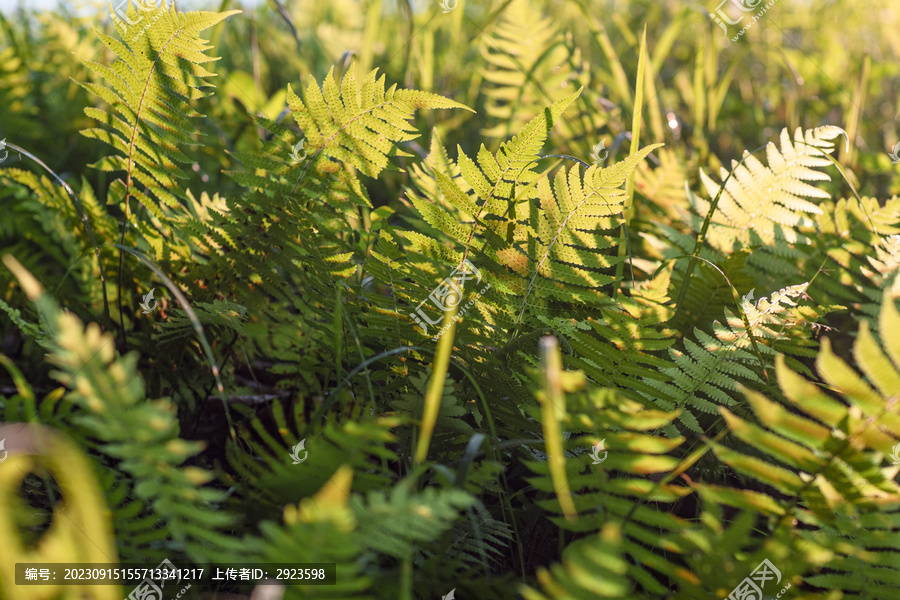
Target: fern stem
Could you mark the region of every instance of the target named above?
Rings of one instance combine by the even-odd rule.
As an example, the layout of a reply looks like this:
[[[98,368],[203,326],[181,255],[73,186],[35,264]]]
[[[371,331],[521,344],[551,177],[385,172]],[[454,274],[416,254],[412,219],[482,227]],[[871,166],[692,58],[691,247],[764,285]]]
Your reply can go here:
[[[419,465],[426,459],[429,446],[438,414],[451,353],[455,337],[456,323],[455,319],[458,309],[458,305],[452,307],[444,313],[443,326],[447,329],[440,339],[434,361],[434,366],[425,399],[425,404],[421,427],[421,436],[418,438],[414,464]]]

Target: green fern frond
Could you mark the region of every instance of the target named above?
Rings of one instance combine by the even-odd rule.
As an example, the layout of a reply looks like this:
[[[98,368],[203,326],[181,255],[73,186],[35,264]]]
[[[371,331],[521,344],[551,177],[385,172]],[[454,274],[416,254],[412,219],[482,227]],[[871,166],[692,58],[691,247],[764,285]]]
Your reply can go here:
[[[190,118],[202,116],[190,107],[189,102],[210,95],[203,90],[209,85],[205,78],[212,76],[202,65],[215,59],[204,54],[210,47],[197,34],[240,11],[214,12],[197,11],[182,14],[164,3],[142,5],[140,14],[128,3],[128,24],[115,17],[117,30],[125,43],[97,31],[97,36],[118,57],[110,66],[84,60],[86,66],[109,82],[109,87],[91,83],[80,83],[84,88],[106,101],[111,109],[85,108],[85,114],[101,122],[105,127],[82,130],[84,136],[106,142],[117,151],[93,165],[102,171],[125,171],[126,181],[116,180],[110,190],[112,197],[123,202],[126,218],[131,214],[130,198],[134,197],[156,218],[164,218],[160,206],[178,207],[178,179],[186,178],[179,165],[191,161],[179,148],[193,143]]]
[[[66,399],[80,409],[72,415],[70,428],[81,433],[79,438],[116,463],[115,470],[133,486],[133,495],[142,502],[156,522],[166,528],[171,550],[183,552],[200,561],[209,556],[206,546],[225,547],[232,543],[222,531],[234,520],[229,513],[217,509],[223,498],[221,492],[202,485],[211,481],[212,474],[196,467],[181,467],[181,463],[200,452],[200,444],[179,439],[176,409],[167,399],[145,402],[143,380],[136,371],[137,355],[116,358],[112,334],[102,333],[94,322],[85,329],[80,320],[70,313],[62,312],[37,281],[11,257],[7,256],[3,260],[18,278],[23,288],[36,305],[51,337],[52,352],[47,359],[57,367],[53,376],[69,389]],[[151,547],[146,551],[152,555],[156,550]]]
[[[595,165],[587,169],[582,180],[579,166],[557,173],[554,187],[545,179],[540,180],[538,187],[541,211],[532,211],[533,235],[529,236],[528,249],[530,278],[521,305],[519,321],[527,303],[534,303],[544,298],[567,300],[574,299],[585,305],[596,305],[605,299],[596,289],[615,280],[614,276],[602,274],[601,270],[616,266],[623,259],[604,255],[602,251],[617,247],[624,239],[600,232],[615,231],[621,224],[621,216],[626,198],[625,190],[620,189],[627,177],[650,152],[663,144],[655,144],[644,148],[611,167],[601,168]]]
[[[340,90],[335,82],[333,66],[320,89],[314,78],[308,85],[304,103],[288,85],[288,104],[296,121],[310,145],[307,151],[313,160],[320,154],[354,166],[365,175],[375,178],[388,164],[388,157],[393,154],[408,156],[396,150],[397,143],[417,138],[416,129],[407,123],[417,108],[460,108],[474,112],[468,107],[438,95],[417,90],[397,89],[395,84],[385,91],[385,75],[376,80],[377,69],[367,74],[360,88],[354,63],[342,78]]]
[[[430,486],[418,493],[410,489],[411,480],[404,480],[395,485],[389,492],[373,490],[366,495],[363,503],[353,505],[367,546],[373,550],[397,558],[405,558],[416,548],[427,544],[447,531],[460,516],[460,511],[473,505],[475,500],[467,493],[455,488],[439,490]]]
[[[891,411],[900,390],[900,313],[885,290],[879,322],[884,348],[879,347],[866,321],[861,321],[859,334],[853,346],[853,356],[865,377],[860,375],[833,352],[829,340],[824,338],[816,363],[818,374],[838,398],[826,394],[824,389],[790,370],[782,356],[776,362],[777,381],[791,410],[755,391],[743,390],[759,422],[759,426],[738,417],[723,407],[719,409],[734,434],[762,456],[751,458],[742,453],[713,444],[717,456],[740,472],[801,502],[790,501],[788,514],[776,505],[764,511],[772,516],[787,518],[792,516],[808,523],[827,523],[841,513],[860,516],[875,511],[885,501],[900,502],[900,488],[887,468],[877,468],[884,456],[900,438],[900,418]],[[734,506],[749,508],[745,501]]]
[[[356,508],[359,502],[350,493],[354,471],[348,466],[341,466],[312,494],[296,503],[286,503],[282,513],[259,524],[259,535],[245,535],[236,548],[216,553],[216,561],[240,563],[256,562],[281,563],[335,563],[335,585],[291,585],[284,588],[284,600],[320,600],[351,597],[355,600],[375,600],[370,590],[374,583],[373,578],[365,574],[366,554],[366,537],[360,534],[360,523]]]
[[[538,571],[538,581],[541,587],[541,591],[529,586],[522,586],[521,592],[526,600],[594,600],[598,598],[624,600],[629,599],[642,600],[646,596],[634,594],[632,581],[628,577],[629,564],[625,556],[628,543],[624,538],[621,526],[608,522],[598,534],[569,543],[563,553],[562,562],[549,568],[541,567]]]
[[[684,487],[663,482],[656,485],[645,479],[648,475],[665,473],[676,466],[678,460],[665,454],[678,448],[685,440],[680,435],[669,439],[653,435],[652,430],[669,427],[679,413],[650,409],[642,404],[622,397],[615,390],[593,387],[584,390],[586,379],[576,371],[566,371],[571,390],[565,397],[565,419],[559,423],[570,434],[563,440],[565,449],[565,476],[578,516],[572,520],[559,517],[564,512],[559,501],[553,494],[556,490],[547,459],[539,462],[529,460],[524,463],[535,475],[528,479],[536,488],[551,495],[550,499],[538,501],[541,506],[554,514],[553,521],[557,526],[580,533],[595,532],[612,523],[622,528],[622,554],[628,558],[620,574],[632,585],[638,583],[647,591],[661,595],[668,590],[659,580],[676,576],[677,562],[645,545],[661,535],[674,535],[687,525],[681,518],[655,507],[675,502],[689,492]],[[563,568],[554,567],[553,575],[566,582],[565,588],[555,587],[556,597],[569,597],[560,594],[562,589],[578,598],[596,597],[585,593],[602,589],[602,580],[595,575],[596,565],[581,569],[569,562],[563,554]],[[536,418],[540,417],[538,407],[532,406],[526,410]],[[644,505],[644,501],[653,501],[654,507]],[[541,581],[550,582],[549,575],[545,574]],[[572,578],[574,568],[581,576]],[[553,585],[544,590],[554,591]],[[677,550],[673,545],[668,550]]]

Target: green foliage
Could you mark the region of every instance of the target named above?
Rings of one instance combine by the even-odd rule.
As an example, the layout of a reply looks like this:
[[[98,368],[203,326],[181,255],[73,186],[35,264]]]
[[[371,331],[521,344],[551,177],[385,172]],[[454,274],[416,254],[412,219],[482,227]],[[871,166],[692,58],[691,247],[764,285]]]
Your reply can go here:
[[[806,4],[780,4],[734,43],[701,11],[665,3],[524,0],[424,5],[337,2],[263,2],[250,20],[225,0],[217,12],[180,12],[173,6],[130,2],[110,22],[21,12],[21,27],[0,16],[0,138],[11,145],[0,149],[0,255],[0,417],[10,428],[27,422],[62,431],[77,448],[108,508],[96,532],[111,531],[117,560],[205,566],[223,562],[334,562],[337,584],[286,586],[283,598],[410,600],[447,596],[509,600],[726,598],[765,558],[798,598],[893,598],[897,582],[900,361],[900,188],[882,148],[896,144],[884,115],[874,120],[864,107],[890,110],[897,77],[891,23],[858,16],[877,7],[840,0],[816,8],[816,33]],[[15,539],[52,547],[73,563],[81,551],[40,523],[55,511],[57,489],[33,459],[16,447],[10,459],[30,477],[0,476],[0,495],[11,499]],[[845,22],[870,28],[877,50],[846,34]],[[185,598],[249,592],[226,588],[193,590]],[[8,571],[0,570],[0,600],[10,596]],[[152,288],[158,306],[138,308]],[[841,134],[852,143],[833,152]]]

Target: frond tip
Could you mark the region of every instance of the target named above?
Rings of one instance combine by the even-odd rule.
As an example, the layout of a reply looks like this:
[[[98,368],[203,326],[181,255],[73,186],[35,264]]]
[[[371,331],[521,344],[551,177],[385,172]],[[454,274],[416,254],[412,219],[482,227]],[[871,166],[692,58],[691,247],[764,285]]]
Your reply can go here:
[[[782,130],[779,151],[771,141],[766,148],[768,166],[762,164],[755,156],[745,150],[741,164],[733,160],[731,173],[721,168],[720,176],[724,183],[724,189],[701,169],[700,176],[711,199],[715,199],[721,190],[721,195],[716,206],[709,237],[710,243],[719,250],[730,251],[737,240],[744,246],[761,242],[773,246],[777,237],[792,243],[802,238],[795,230],[796,226],[812,224],[806,214],[822,214],[821,208],[805,198],[828,199],[830,194],[805,182],[812,181],[829,181],[829,177],[817,169],[831,165],[828,154],[834,150],[834,144],[829,141],[845,132],[839,127],[827,126],[805,131],[797,127],[793,143],[786,129]],[[703,216],[713,209],[711,201],[698,199],[698,213]]]
[[[308,151],[312,159],[321,154],[352,165],[365,175],[376,177],[388,164],[388,156],[396,152],[394,144],[418,138],[415,127],[408,123],[416,109],[423,108],[441,109],[460,108],[474,112],[471,108],[438,95],[418,90],[406,89],[397,90],[395,84],[385,91],[385,74],[376,79],[377,68],[370,72],[359,87],[355,62],[342,79],[339,90],[334,77],[334,67],[330,70],[320,89],[314,78],[307,87],[305,103],[288,85],[287,101],[295,120],[309,143]]]
[[[206,11],[178,12],[163,1],[159,6],[138,1],[139,12],[129,3],[127,11],[114,14],[117,31],[127,44],[96,30],[97,37],[118,57],[110,66],[84,60],[84,65],[108,81],[109,87],[91,83],[79,83],[86,89],[106,101],[111,110],[87,107],[84,114],[103,123],[105,127],[81,130],[83,136],[103,141],[118,151],[91,166],[104,171],[126,171],[125,182],[118,180],[111,185],[110,195],[123,202],[126,218],[130,213],[130,198],[134,197],[158,219],[164,220],[159,203],[175,208],[180,205],[174,193],[179,188],[175,180],[186,178],[177,164],[191,161],[180,149],[193,143],[194,129],[188,118],[201,116],[190,107],[190,101],[206,96],[209,85],[205,78],[215,75],[203,67],[203,63],[218,60],[203,54],[212,47],[197,36],[200,32],[241,11],[215,13]]]

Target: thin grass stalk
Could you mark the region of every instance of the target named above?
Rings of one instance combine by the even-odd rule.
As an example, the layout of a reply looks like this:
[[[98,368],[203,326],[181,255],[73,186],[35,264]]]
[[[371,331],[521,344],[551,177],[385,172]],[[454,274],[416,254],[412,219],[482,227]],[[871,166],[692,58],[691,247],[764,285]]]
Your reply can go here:
[[[565,469],[565,457],[560,420],[565,414],[565,400],[562,388],[562,360],[557,339],[551,335],[541,338],[540,345],[543,369],[543,391],[537,395],[541,406],[541,419],[550,474],[558,501],[566,519],[572,520],[578,517],[567,479]]]
[[[420,434],[417,444],[414,464],[419,465],[426,459],[438,414],[448,367],[455,337],[456,325],[455,319],[458,309],[458,304],[445,311],[442,325],[445,329],[439,340],[432,373],[426,393],[424,411],[420,430]]]

